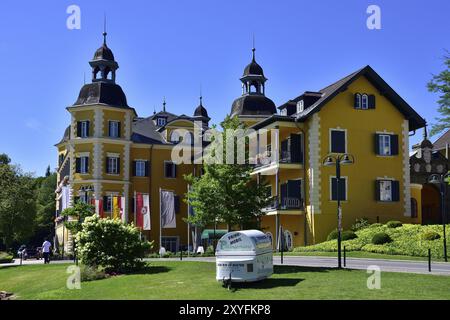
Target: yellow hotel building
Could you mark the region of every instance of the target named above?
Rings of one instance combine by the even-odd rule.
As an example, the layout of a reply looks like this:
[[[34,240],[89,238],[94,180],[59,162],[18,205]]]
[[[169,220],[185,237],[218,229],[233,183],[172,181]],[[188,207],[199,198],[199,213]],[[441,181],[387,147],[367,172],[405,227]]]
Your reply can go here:
[[[421,221],[420,212],[411,214],[411,196],[419,197],[410,186],[409,149],[409,134],[426,125],[424,121],[369,65],[318,91],[307,91],[277,107],[265,94],[266,79],[262,68],[256,61],[253,48],[253,58],[241,77],[242,95],[233,102],[230,114],[237,117],[252,129],[279,129],[274,141],[269,140],[267,149],[258,159],[277,152],[270,163],[256,163],[253,173],[255,179],[267,179],[273,204],[264,209],[261,227],[264,232],[270,233],[275,249],[281,225],[288,248],[322,242],[337,225],[335,168],[323,166],[323,160],[331,153],[335,155],[349,153],[354,157],[354,164],[342,167],[342,179],[339,185],[342,202],[343,228],[349,228],[357,218],[366,217],[372,222],[394,220],[417,224]],[[125,198],[125,220],[131,222],[134,216],[133,199],[135,192],[150,194],[151,230],[143,232],[147,238],[155,241],[155,248],[159,248],[159,188],[175,191],[176,196],[176,229],[163,229],[162,244],[167,250],[174,251],[188,246],[188,225],[182,220],[188,216],[188,207],[182,200],[187,190],[183,175],[188,173],[201,174],[200,165],[186,164],[175,165],[171,161],[171,151],[180,139],[172,134],[173,129],[206,130],[210,119],[201,101],[192,116],[172,114],[166,110],[165,102],[162,111],[147,117],[139,117],[134,109],[127,104],[126,96],[116,81],[117,62],[106,44],[106,39],[90,63],[92,70],[92,82],[83,86],[76,102],[67,108],[71,115],[71,122],[62,139],[56,146],[58,150],[58,184],[70,188],[70,204],[78,197],[87,198],[85,188],[92,190],[90,197],[104,200],[105,215],[111,215],[111,197],[117,195]],[[72,241],[61,220],[57,218],[56,232],[59,245],[70,251]],[[60,194],[57,199],[58,215],[62,208]]]

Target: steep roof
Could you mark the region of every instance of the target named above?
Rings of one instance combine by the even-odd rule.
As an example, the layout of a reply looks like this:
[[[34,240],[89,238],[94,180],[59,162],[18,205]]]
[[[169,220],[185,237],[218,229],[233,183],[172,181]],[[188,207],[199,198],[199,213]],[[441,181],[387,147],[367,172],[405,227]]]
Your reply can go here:
[[[450,145],[450,129],[448,129],[445,133],[440,136],[433,144],[435,150],[445,149],[447,143]]]
[[[386,98],[390,100],[393,104],[409,121],[409,130],[415,130],[424,127],[426,122],[408,103],[404,100],[368,65],[356,71],[328,86],[319,91],[323,95],[316,102],[302,112],[297,115],[297,119],[301,121],[304,120],[316,112],[320,111],[322,107],[339,93],[345,91],[350,84],[361,76],[365,76]]]

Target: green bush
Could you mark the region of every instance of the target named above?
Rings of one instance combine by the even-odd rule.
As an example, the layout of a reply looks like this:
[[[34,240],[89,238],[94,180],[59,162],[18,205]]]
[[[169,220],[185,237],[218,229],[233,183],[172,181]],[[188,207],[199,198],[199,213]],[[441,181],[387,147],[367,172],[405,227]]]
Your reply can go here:
[[[353,231],[349,230],[346,230],[342,232],[342,239],[343,241],[355,239],[357,238],[357,234]]]
[[[81,268],[80,273],[81,277],[81,281],[84,282],[96,280],[104,279],[108,277],[104,270],[90,266],[82,265]]]
[[[6,252],[0,252],[0,263],[9,263],[13,262],[13,256],[9,254]]]
[[[335,230],[331,231],[327,237],[327,241],[334,240],[336,240],[338,237],[338,233],[337,229],[333,229]]]
[[[354,224],[352,225],[351,230],[355,232],[359,230],[363,229],[371,225],[368,219],[363,217],[364,218],[360,218],[356,219]]]
[[[383,226],[383,224],[379,223],[374,223],[369,226],[371,228],[375,228]]]
[[[353,239],[357,238],[357,237],[356,233],[350,230],[346,230],[341,232],[341,239],[344,241]],[[336,229],[331,232],[330,233],[327,238],[327,241],[336,240],[338,237],[338,233],[337,229]]]
[[[372,239],[372,244],[379,245],[380,245],[392,242],[392,240],[390,236],[386,233],[382,232],[375,234]]]
[[[204,255],[208,255],[209,256],[214,255],[214,248],[211,244],[210,247],[209,245],[204,253]]]
[[[397,228],[402,226],[403,225],[402,222],[398,221],[388,221],[386,224],[387,227],[390,228]]]
[[[119,219],[103,219],[96,216],[86,217],[82,225],[82,230],[76,235],[76,241],[79,259],[85,265],[95,268],[99,266],[103,267],[106,272],[113,272],[124,273],[134,271],[142,268],[145,264],[142,260],[147,252],[152,248],[154,242],[140,241],[140,231],[135,227],[131,225],[122,223]]]
[[[422,234],[422,239],[425,240],[434,240],[439,239],[442,237],[436,232],[432,231],[428,231]]]

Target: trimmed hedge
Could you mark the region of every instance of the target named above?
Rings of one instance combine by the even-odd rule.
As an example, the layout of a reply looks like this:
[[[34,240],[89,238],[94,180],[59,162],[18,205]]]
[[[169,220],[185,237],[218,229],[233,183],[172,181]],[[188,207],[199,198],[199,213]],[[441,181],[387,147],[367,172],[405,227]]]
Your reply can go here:
[[[392,239],[387,233],[381,232],[374,235],[371,242],[376,245],[380,245],[392,242]]]
[[[434,240],[440,239],[442,237],[436,232],[432,231],[428,231],[422,234],[422,239],[425,240],[429,241]]]
[[[353,231],[349,230],[346,230],[342,232],[341,237],[342,241],[351,240],[357,238],[357,234]],[[335,228],[328,236],[327,239],[328,241],[332,240],[336,240],[338,237],[338,232]]]
[[[6,252],[0,252],[0,263],[9,263],[13,262],[13,256],[9,254]]]
[[[403,225],[402,222],[398,221],[388,221],[386,224],[387,227],[390,228],[397,228],[402,226]]]

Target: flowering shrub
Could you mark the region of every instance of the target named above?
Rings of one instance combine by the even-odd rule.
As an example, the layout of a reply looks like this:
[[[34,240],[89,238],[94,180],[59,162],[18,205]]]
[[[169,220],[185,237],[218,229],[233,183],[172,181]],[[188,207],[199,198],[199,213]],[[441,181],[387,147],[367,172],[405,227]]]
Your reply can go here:
[[[82,225],[82,229],[77,235],[76,239],[77,243],[78,255],[82,263],[88,266],[93,267],[101,266],[109,273],[113,272],[124,273],[136,270],[142,268],[145,264],[142,260],[147,252],[152,248],[154,242],[141,241],[139,231],[136,227],[123,223],[117,219],[103,219],[96,216],[92,216],[85,219]]]

